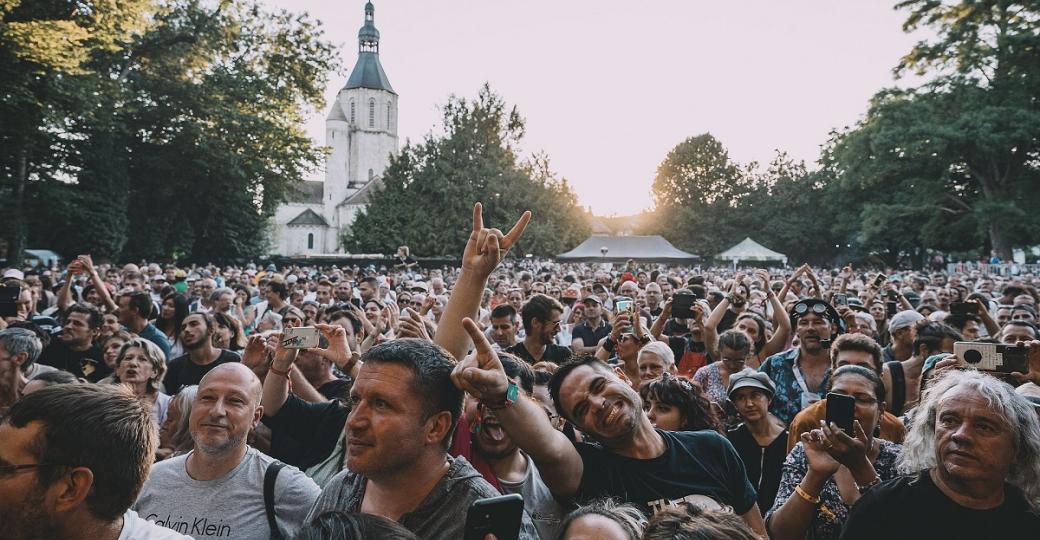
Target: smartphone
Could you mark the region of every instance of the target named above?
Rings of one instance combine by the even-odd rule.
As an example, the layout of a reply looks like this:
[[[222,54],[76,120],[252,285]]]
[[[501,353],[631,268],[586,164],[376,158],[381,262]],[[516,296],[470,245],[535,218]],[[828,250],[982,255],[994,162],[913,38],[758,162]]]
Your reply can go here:
[[[959,315],[978,314],[978,304],[973,302],[950,302],[950,313],[953,315]]]
[[[828,393],[826,397],[826,421],[828,425],[834,423],[844,431],[851,437],[855,438],[853,426],[855,407],[855,398],[844,394]]]
[[[973,368],[984,371],[1006,373],[1017,372],[1024,373],[1028,372],[1028,349],[1023,346],[1012,346],[994,343],[968,342],[955,342],[954,347],[954,353],[962,362],[961,366]]]
[[[898,304],[894,301],[886,301],[885,304],[888,317],[892,317],[898,313]]]
[[[835,293],[832,297],[832,303],[835,307],[842,306],[848,306],[848,299],[847,294],[843,293]]]
[[[522,496],[518,494],[511,494],[502,496],[478,500],[472,503],[467,512],[465,527],[464,540],[483,540],[489,534],[493,534],[497,540],[514,540],[518,539],[521,527],[524,505]]]
[[[885,283],[887,279],[887,276],[883,274],[878,274],[874,280],[873,284],[875,288],[880,289]]]
[[[674,294],[672,302],[672,317],[679,319],[684,319],[695,318],[695,315],[692,309],[692,307],[697,298],[692,294]]]
[[[616,313],[634,313],[634,304],[633,300],[627,297],[619,297],[615,299],[614,305]]]
[[[289,327],[284,330],[282,336],[282,347],[289,349],[300,349],[317,347],[319,344],[319,332],[317,328],[313,327]]]

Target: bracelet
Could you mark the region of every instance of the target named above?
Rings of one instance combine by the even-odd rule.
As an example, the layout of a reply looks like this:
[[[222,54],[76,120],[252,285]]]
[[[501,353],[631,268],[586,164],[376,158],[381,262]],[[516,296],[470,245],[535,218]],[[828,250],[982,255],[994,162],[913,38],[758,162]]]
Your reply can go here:
[[[285,377],[287,381],[288,385],[288,389],[291,394],[292,391],[292,381],[290,375],[292,369],[292,365],[287,369],[283,372],[278,370],[274,367],[272,363],[268,370],[269,372],[279,376]]]
[[[818,505],[821,501],[821,497],[818,495],[814,497],[809,495],[806,491],[802,489],[800,485],[795,485],[795,493],[806,502],[813,505]]]
[[[513,379],[508,380],[508,385],[504,401],[493,405],[486,402],[481,402],[485,407],[493,411],[496,410],[500,410],[511,406],[519,397],[519,388],[517,384]]]
[[[859,484],[857,481],[856,485],[860,492],[862,493],[867,490],[881,483],[882,481],[881,477],[876,473],[875,476],[872,480],[865,484]]]

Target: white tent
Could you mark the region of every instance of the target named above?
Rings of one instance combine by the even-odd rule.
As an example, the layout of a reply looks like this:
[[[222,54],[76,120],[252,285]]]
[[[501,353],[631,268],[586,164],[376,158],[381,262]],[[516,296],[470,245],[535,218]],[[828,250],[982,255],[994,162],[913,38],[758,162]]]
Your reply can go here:
[[[715,260],[721,260],[732,261],[735,266],[741,262],[778,262],[787,265],[787,257],[783,254],[774,251],[767,248],[748,237],[736,245],[722,252],[715,256]]]

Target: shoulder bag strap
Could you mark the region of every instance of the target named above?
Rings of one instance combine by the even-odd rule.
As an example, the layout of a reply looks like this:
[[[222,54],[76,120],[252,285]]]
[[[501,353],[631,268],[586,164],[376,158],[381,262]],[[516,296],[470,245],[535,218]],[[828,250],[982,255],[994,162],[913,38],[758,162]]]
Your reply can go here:
[[[284,536],[281,533],[277,525],[275,515],[274,489],[277,477],[280,471],[286,464],[276,460],[269,464],[265,472],[263,489],[265,509],[272,540],[284,540]]]

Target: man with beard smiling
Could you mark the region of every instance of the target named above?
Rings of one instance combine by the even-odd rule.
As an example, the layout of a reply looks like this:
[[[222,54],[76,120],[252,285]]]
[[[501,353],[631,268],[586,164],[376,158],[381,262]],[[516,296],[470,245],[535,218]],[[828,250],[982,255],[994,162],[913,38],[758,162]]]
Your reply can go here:
[[[150,412],[136,397],[124,388],[110,385],[62,385],[38,390],[24,397],[12,407],[0,426],[0,535],[7,540],[33,539],[92,540],[178,540],[190,538],[143,520],[130,508],[148,474],[157,447],[157,436]]]
[[[209,371],[222,364],[241,361],[241,357],[235,352],[214,347],[212,337],[215,323],[211,315],[203,313],[191,313],[183,321],[181,327],[181,341],[187,353],[170,361],[167,367],[167,372],[164,379],[164,385],[168,394],[174,395],[186,386],[197,385]]]
[[[295,467],[283,465],[247,445],[246,437],[263,415],[260,380],[245,365],[232,363],[216,367],[202,378],[189,416],[189,428],[194,444],[193,450],[187,454],[162,461],[153,466],[134,507],[143,518],[199,540],[213,538],[239,538],[260,539],[277,537],[275,533],[290,539],[303,524],[307,511],[320,492],[316,484]],[[267,513],[266,484],[270,475],[274,477],[271,505],[273,517]]]
[[[844,323],[833,307],[824,301],[810,298],[801,300],[793,306],[791,316],[799,346],[767,358],[760,368],[776,384],[777,390],[769,411],[789,425],[797,413],[820,399],[825,392],[831,371],[831,361],[829,351],[830,340],[844,330]]]

